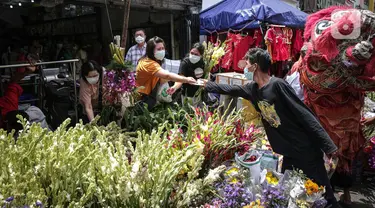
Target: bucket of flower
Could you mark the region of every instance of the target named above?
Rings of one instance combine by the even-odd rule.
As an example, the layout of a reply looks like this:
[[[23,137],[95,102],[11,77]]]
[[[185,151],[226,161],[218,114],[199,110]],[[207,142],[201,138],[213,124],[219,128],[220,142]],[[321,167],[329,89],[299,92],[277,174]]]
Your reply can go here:
[[[260,182],[261,170],[260,163],[262,155],[261,153],[256,150],[251,150],[241,156],[237,153],[235,153],[235,160],[237,163],[237,164],[241,166],[249,169],[250,175],[250,179],[252,184],[254,185],[258,185]]]

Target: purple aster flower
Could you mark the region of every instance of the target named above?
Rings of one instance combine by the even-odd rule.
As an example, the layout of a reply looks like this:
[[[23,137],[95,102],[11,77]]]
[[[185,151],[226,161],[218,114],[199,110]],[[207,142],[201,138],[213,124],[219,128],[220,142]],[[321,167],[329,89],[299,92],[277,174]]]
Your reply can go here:
[[[14,199],[14,197],[12,196],[10,197],[8,197],[5,201],[8,203],[12,202]]]
[[[42,202],[38,200],[36,203],[36,206],[39,207],[43,207],[43,206]]]
[[[312,207],[315,208],[323,208],[327,205],[327,201],[325,199],[322,199],[315,201]]]

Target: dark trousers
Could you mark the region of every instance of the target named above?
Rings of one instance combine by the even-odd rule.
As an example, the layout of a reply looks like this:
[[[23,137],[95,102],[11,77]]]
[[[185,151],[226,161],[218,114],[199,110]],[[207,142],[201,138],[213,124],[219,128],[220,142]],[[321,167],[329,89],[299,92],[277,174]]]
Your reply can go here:
[[[305,160],[290,158],[286,158],[284,157],[283,161],[282,172],[286,171],[284,170],[289,170],[298,169],[303,171],[305,175],[319,185],[325,186],[326,191],[325,195],[325,199],[326,199],[328,203],[327,207],[331,207],[334,208],[338,207],[338,204],[336,199],[327,174],[324,164],[323,155],[321,158],[317,158],[314,160]]]

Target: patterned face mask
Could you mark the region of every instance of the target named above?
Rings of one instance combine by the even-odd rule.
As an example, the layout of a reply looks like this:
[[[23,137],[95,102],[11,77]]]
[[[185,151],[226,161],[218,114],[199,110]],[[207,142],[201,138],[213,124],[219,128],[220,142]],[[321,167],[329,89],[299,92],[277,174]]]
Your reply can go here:
[[[254,72],[249,72],[248,68],[245,68],[244,70],[244,74],[247,80],[253,80]]]

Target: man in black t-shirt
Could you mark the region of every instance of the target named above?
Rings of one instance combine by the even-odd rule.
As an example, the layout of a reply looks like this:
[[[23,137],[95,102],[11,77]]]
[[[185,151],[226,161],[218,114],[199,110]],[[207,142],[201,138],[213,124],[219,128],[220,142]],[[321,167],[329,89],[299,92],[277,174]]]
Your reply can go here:
[[[236,97],[241,97],[250,101],[261,115],[263,124],[268,138],[274,152],[284,156],[283,165],[283,170],[296,168],[302,170],[306,175],[317,183],[326,187],[326,199],[333,208],[338,206],[324,165],[323,154],[324,153],[331,158],[335,156],[337,148],[327,133],[312,112],[296,95],[292,87],[283,80],[279,78],[269,76],[268,73],[271,63],[271,59],[267,51],[259,48],[251,48],[246,55],[247,65],[245,71],[251,73],[254,81],[243,86],[235,85],[234,86],[205,81],[205,91],[229,95]]]

